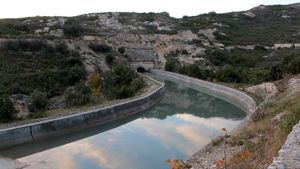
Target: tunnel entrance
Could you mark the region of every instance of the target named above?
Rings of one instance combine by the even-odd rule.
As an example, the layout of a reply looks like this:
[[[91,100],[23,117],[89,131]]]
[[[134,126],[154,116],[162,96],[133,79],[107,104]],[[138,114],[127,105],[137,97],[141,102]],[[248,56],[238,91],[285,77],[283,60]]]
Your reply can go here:
[[[141,67],[138,67],[137,69],[137,73],[138,72],[142,73],[146,71],[145,68]]]

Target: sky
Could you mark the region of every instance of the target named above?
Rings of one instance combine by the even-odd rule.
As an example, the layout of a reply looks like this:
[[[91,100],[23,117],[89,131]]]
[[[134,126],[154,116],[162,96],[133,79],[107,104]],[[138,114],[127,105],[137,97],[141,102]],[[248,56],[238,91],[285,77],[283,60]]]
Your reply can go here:
[[[168,12],[171,16],[179,18],[185,15],[192,16],[214,11],[218,13],[247,10],[251,8],[262,4],[266,5],[275,4],[288,4],[300,2],[300,0],[146,0],[77,0],[2,0],[0,8],[0,18],[12,18],[34,16],[74,16],[87,13],[110,12]]]

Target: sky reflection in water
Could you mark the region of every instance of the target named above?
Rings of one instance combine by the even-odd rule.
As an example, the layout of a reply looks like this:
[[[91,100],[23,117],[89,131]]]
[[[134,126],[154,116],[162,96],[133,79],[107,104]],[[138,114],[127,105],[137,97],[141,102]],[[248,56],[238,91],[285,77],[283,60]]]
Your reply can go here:
[[[168,82],[167,85],[167,93],[164,99],[154,108],[138,119],[131,122],[105,132],[80,140],[22,158],[18,160],[30,163],[33,162],[38,162],[53,168],[62,169],[167,169],[168,165],[165,162],[166,159],[185,159],[207,144],[213,138],[222,134],[221,128],[225,127],[230,130],[237,126],[242,118],[245,117],[245,113],[241,110],[231,104],[205,94]]]

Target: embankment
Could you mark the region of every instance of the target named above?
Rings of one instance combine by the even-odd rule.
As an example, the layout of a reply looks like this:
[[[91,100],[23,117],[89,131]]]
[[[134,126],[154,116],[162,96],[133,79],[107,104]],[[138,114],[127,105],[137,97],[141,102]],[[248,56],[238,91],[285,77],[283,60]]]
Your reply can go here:
[[[26,143],[58,136],[68,133],[71,133],[102,124],[116,120],[138,113],[147,109],[151,107],[155,104],[160,101],[165,92],[165,88],[164,84],[154,80],[155,79],[150,79],[160,84],[160,87],[149,93],[147,93],[138,98],[114,105],[90,111],[76,114],[54,119],[39,122],[21,126],[4,129],[0,130],[0,149],[2,149]]]

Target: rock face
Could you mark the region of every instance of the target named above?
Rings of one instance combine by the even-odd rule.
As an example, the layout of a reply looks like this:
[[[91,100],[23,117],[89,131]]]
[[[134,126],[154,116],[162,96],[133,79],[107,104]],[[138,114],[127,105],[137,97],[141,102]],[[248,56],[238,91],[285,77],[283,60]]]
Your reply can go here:
[[[30,102],[30,97],[26,95],[19,94],[15,94],[11,96],[11,99],[13,102],[17,111],[18,111],[17,117],[24,117],[28,116],[29,113],[28,106]]]
[[[102,26],[104,26],[110,29],[120,30],[123,29],[123,25],[119,22],[118,18],[119,14],[117,13],[112,13],[111,17],[110,14],[100,14],[98,20],[98,24]]]
[[[207,29],[203,30],[199,30],[198,34],[202,35],[208,39],[208,40],[213,41],[215,40],[215,37],[213,33],[217,30],[215,29]]]
[[[295,93],[300,92],[300,75],[297,76],[293,78],[288,81],[288,87],[289,93]]]
[[[178,33],[178,34],[181,38],[182,40],[187,41],[191,41],[195,39],[198,39],[198,36],[190,31],[191,30],[186,30],[188,31],[183,31]]]
[[[291,133],[289,135],[285,143],[281,149],[278,154],[278,157],[274,158],[273,163],[267,168],[270,169],[300,169],[300,121],[293,129]]]
[[[127,48],[126,51],[127,51],[126,53],[128,56],[128,60],[132,62],[153,62],[157,59],[156,54],[154,50],[150,48]]]
[[[278,93],[279,92],[276,85],[273,83],[267,82],[269,83],[265,83],[258,85],[249,87],[245,89],[248,92],[258,96],[263,99],[268,99],[272,97]]]

